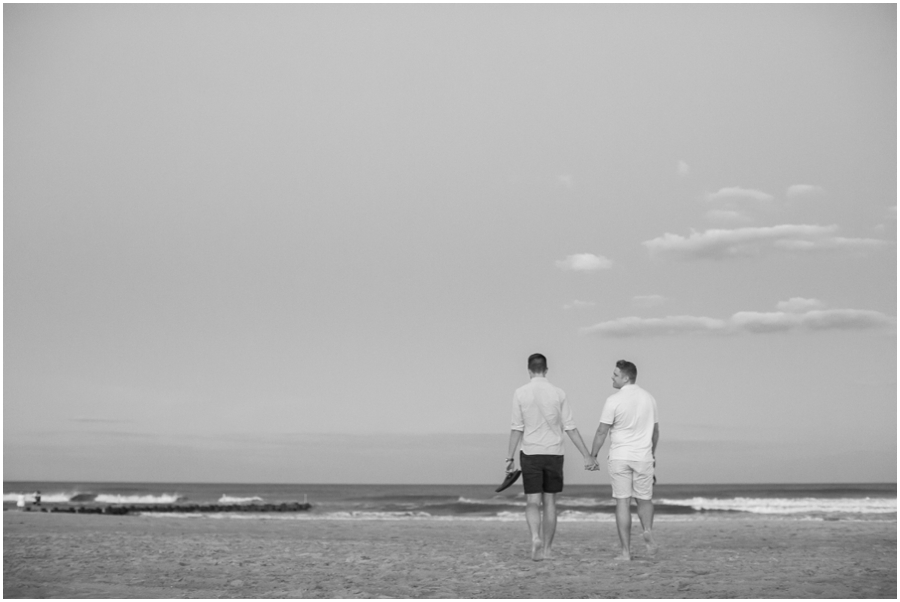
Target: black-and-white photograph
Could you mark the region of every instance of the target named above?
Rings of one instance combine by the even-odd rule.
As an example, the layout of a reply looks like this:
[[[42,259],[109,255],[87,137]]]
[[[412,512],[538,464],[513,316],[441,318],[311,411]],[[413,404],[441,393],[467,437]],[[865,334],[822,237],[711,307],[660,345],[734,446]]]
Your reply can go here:
[[[746,599],[897,598],[897,5],[893,3],[571,3],[98,3],[4,3],[3,9],[3,598],[470,599]]]

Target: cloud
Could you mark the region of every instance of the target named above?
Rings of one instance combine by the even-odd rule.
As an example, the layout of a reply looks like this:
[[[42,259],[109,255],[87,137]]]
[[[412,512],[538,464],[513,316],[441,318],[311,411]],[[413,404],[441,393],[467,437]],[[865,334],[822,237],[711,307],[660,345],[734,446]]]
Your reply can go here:
[[[762,191],[737,187],[725,187],[714,193],[709,193],[706,197],[708,201],[712,202],[749,200],[760,202],[769,202],[775,199],[774,197]]]
[[[804,312],[793,310],[800,305],[799,301],[820,303],[815,300],[793,298],[792,311],[764,312],[745,311],[735,313],[727,320],[693,316],[668,316],[664,318],[650,318],[628,317],[604,322],[582,329],[582,333],[613,337],[659,336],[687,334],[716,334],[725,335],[823,331],[830,330],[876,330],[896,327],[896,318],[871,310],[841,309],[816,309]]]
[[[738,211],[734,210],[715,209],[707,212],[706,214],[706,218],[711,221],[728,222],[745,222],[752,221],[752,218]]]
[[[721,259],[759,255],[768,251],[794,252],[831,250],[842,251],[867,251],[887,246],[887,241],[875,239],[863,239],[829,236],[837,232],[837,226],[799,225],[787,224],[767,227],[749,227],[734,229],[713,229],[702,232],[694,232],[688,237],[667,233],[662,236],[642,243],[652,255],[665,254],[688,259]]]
[[[650,295],[640,295],[633,297],[633,304],[639,307],[652,307],[660,305],[666,302],[667,300],[664,296],[654,294]]]
[[[813,331],[839,329],[848,330],[875,329],[895,324],[896,320],[879,312],[868,310],[840,309],[814,310],[803,313],[772,312],[768,313],[754,312],[738,312],[732,316],[731,323],[736,329],[754,333],[769,332],[781,332],[793,330],[806,330]]]
[[[679,176],[686,177],[690,172],[690,167],[684,160],[679,160],[677,167],[677,172]]]
[[[596,302],[575,300],[573,302],[569,303],[563,305],[563,309],[567,310],[574,309],[583,309],[596,306]]]
[[[803,184],[789,186],[785,194],[789,198],[796,198],[804,196],[814,196],[824,194],[824,189],[820,186],[805,184]]]
[[[568,271],[595,271],[612,268],[612,261],[602,256],[599,256],[588,253],[569,255],[563,260],[556,261],[555,265],[561,269]]]
[[[888,245],[887,241],[878,239],[862,238],[832,237],[816,241],[804,240],[780,240],[773,243],[774,246],[787,250],[799,251],[838,250],[859,251],[872,250]]]
[[[597,334],[615,337],[622,337],[700,333],[722,333],[726,331],[727,325],[725,321],[705,317],[683,316],[668,316],[664,318],[650,318],[628,317],[600,323],[583,329],[583,334]]]
[[[798,297],[793,297],[788,300],[777,303],[777,310],[785,312],[798,312],[813,309],[817,309],[823,307],[824,304],[820,301],[816,299],[809,299]]]

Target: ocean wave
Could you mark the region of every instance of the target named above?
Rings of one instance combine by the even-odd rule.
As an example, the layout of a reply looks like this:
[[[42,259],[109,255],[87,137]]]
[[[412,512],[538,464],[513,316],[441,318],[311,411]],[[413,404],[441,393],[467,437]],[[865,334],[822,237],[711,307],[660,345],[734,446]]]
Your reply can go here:
[[[264,501],[262,497],[257,496],[249,497],[240,497],[230,496],[226,494],[223,494],[218,501],[219,504],[232,504],[260,502]]]
[[[604,507],[613,506],[615,502],[611,499],[581,498],[574,498],[559,496],[556,502],[557,506],[574,507]],[[457,503],[490,506],[508,506],[525,507],[527,502],[523,499],[515,499],[498,497],[482,499],[476,499],[460,497]]]
[[[96,495],[94,501],[103,503],[124,504],[169,504],[182,501],[186,498],[176,493],[169,494],[165,493],[156,495],[131,495],[109,494],[101,493]]]
[[[677,506],[686,506],[698,511],[725,511],[744,512],[756,514],[783,514],[828,513],[864,514],[875,513],[897,513],[897,500],[889,498],[734,498],[724,499],[696,497],[688,499],[661,499],[659,503]]]
[[[104,493],[80,492],[50,492],[41,494],[41,503],[86,503],[91,502],[121,504],[164,504],[184,501],[184,497],[177,493],[152,495],[128,495]],[[22,493],[16,492],[12,493],[3,493],[3,502],[17,502],[20,496],[24,496],[26,503],[35,503],[35,492]]]
[[[358,521],[370,520],[383,521],[488,522],[525,522],[525,512],[503,512],[490,516],[452,515],[429,515],[425,513],[343,512],[317,514],[301,513],[272,514],[245,512],[171,513],[149,511],[141,512],[141,516],[168,519],[188,519],[292,521]],[[614,515],[606,514],[587,513],[575,511],[563,511],[558,516],[559,522],[614,522]],[[706,514],[697,513],[689,515],[658,515],[654,517],[654,523],[676,523],[727,519]],[[855,517],[848,517],[839,519],[848,522],[871,522],[896,524],[896,518],[884,517],[871,518]],[[816,517],[810,516],[793,517],[782,515],[759,520],[818,521],[828,520],[821,516]]]
[[[69,502],[77,493],[51,493],[49,494],[41,494],[41,498],[42,502],[63,503]],[[27,503],[35,503],[35,495],[33,491],[28,493],[3,493],[3,502],[18,502],[19,497],[22,496]]]
[[[463,504],[467,504],[489,506],[512,506],[525,507],[527,503],[523,500],[516,500],[508,498],[497,498],[475,499],[463,497],[459,497],[458,503]]]

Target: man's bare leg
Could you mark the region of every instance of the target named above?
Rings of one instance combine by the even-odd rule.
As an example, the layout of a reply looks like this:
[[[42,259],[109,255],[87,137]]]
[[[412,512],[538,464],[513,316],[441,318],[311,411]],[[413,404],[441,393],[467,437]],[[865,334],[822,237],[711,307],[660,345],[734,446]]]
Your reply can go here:
[[[556,504],[555,506],[556,497],[556,493],[543,493],[543,517],[542,525],[543,547],[543,558],[548,560],[551,556],[551,548],[555,533],[557,520]]]
[[[533,494],[526,494],[526,519],[531,533],[532,541],[532,560],[538,561],[543,560],[542,522],[541,517],[541,509],[542,493],[537,493]]]
[[[616,498],[616,521],[619,538],[622,548],[622,553],[616,558],[623,560],[631,560],[630,549],[631,515],[630,498]]]
[[[647,500],[637,499],[637,512],[643,531],[642,535],[646,545],[648,553],[651,555],[655,554],[658,549],[658,545],[653,537],[652,531],[654,512],[654,508],[652,500]]]

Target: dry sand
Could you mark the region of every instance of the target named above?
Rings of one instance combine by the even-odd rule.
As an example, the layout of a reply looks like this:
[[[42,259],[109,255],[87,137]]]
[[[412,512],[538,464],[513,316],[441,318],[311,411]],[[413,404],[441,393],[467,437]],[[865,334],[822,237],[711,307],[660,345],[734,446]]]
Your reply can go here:
[[[525,522],[453,521],[328,521],[77,515],[4,511],[3,555],[4,597],[123,598],[376,598],[380,597],[469,598],[897,598],[897,522],[829,522],[727,519],[682,522],[658,520],[655,531],[663,547],[655,558],[648,557],[635,527],[634,561],[627,563],[613,561],[618,546],[614,523],[559,522],[554,560],[534,562],[529,559],[530,546]]]

